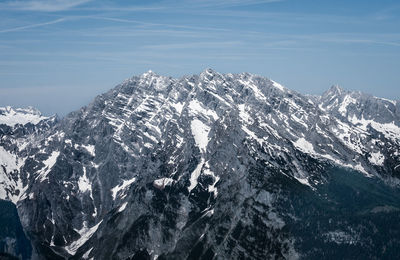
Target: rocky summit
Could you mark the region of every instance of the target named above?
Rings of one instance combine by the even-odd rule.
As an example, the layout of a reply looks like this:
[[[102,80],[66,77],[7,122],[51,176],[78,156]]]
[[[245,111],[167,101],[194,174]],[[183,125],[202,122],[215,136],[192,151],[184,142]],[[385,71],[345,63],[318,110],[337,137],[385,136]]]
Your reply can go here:
[[[62,118],[42,116],[35,108],[15,109],[10,107],[0,108],[0,199],[10,201],[16,205],[22,227],[33,248],[30,254],[20,248],[22,243],[13,243],[9,241],[23,241],[16,232],[0,233],[0,245],[5,253],[17,255],[24,259],[327,259],[400,259],[400,103],[333,86],[321,96],[304,95],[288,89],[270,79],[250,74],[223,74],[207,69],[199,75],[187,76],[177,79],[158,75],[152,71],[128,79],[108,92],[97,97],[89,105]],[[14,214],[8,221],[19,222]]]

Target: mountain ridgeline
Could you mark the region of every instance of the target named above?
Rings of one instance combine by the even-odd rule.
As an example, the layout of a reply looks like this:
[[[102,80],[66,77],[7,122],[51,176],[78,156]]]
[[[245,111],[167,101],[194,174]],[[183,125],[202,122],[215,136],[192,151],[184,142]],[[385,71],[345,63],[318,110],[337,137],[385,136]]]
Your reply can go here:
[[[92,103],[60,119],[43,116],[35,109],[14,109],[10,107],[0,109],[0,199],[11,201],[16,205],[22,226],[32,245],[34,259],[318,259],[322,258],[365,259],[392,259],[400,257],[400,103],[356,92],[350,92],[334,86],[321,96],[309,96],[292,91],[269,79],[249,74],[223,74],[207,69],[199,75],[187,76],[177,79],[158,75],[151,71],[128,79],[108,92],[96,97]],[[16,250],[9,249],[7,253],[16,254]]]

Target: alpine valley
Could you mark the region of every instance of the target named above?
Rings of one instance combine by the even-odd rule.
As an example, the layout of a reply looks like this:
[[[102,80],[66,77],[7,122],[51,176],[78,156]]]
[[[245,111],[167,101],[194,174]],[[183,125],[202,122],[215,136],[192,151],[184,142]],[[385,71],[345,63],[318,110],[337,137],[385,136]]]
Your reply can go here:
[[[400,102],[383,99],[333,86],[321,96],[304,95],[288,89],[269,79],[246,73],[224,75],[208,69],[198,75],[188,76],[177,79],[158,75],[151,71],[128,79],[108,92],[97,97],[89,105],[62,118],[44,116],[32,108],[20,109],[9,107],[0,108],[0,252],[11,260],[13,255],[23,259],[400,259]]]

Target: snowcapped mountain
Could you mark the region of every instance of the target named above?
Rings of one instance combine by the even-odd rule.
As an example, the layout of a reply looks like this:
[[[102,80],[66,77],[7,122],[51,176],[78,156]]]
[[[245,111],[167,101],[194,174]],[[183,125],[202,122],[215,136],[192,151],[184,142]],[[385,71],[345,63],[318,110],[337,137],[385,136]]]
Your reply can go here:
[[[23,168],[28,155],[25,150],[28,144],[33,144],[33,140],[46,131],[56,123],[56,117],[46,117],[41,115],[39,111],[31,107],[25,109],[8,107],[0,108],[0,203],[1,207],[0,230],[0,252],[10,253],[17,256],[22,259],[29,259],[32,249],[27,239],[22,230],[21,224],[14,205],[9,202],[17,204],[21,196],[28,187],[30,178],[23,172]]]
[[[9,106],[7,107],[0,107],[0,124],[4,124],[13,127],[18,124],[23,125],[30,123],[34,125],[38,124],[40,121],[48,119],[48,117],[45,117],[41,115],[40,111],[32,107],[24,108],[15,108],[15,109]]]
[[[42,116],[38,110],[31,107],[23,109],[24,108],[0,107],[0,136],[1,140],[0,153],[0,199],[12,201],[15,205],[18,202],[20,195],[24,192],[27,187],[28,183],[27,181],[29,177],[21,173],[20,169],[23,167],[27,156],[23,151],[32,141],[37,136],[49,129],[56,121],[56,116],[48,117]]]
[[[161,76],[151,71],[128,79],[108,92],[95,98],[92,103],[58,121],[54,118],[30,119],[34,114],[41,118],[40,114],[27,112],[31,125],[16,115],[19,110],[4,109],[4,120],[0,151],[2,170],[1,197],[17,204],[21,221],[39,259],[186,259],[289,258],[352,257],[344,253],[357,251],[361,257],[395,256],[400,242],[400,229],[393,229],[400,221],[399,182],[400,108],[397,102],[382,99],[333,87],[319,97],[307,96],[290,90],[271,80],[251,74],[223,74],[207,69],[199,75],[188,76],[177,79]],[[376,229],[390,233],[378,235]],[[386,219],[391,221],[391,227],[384,224]]]

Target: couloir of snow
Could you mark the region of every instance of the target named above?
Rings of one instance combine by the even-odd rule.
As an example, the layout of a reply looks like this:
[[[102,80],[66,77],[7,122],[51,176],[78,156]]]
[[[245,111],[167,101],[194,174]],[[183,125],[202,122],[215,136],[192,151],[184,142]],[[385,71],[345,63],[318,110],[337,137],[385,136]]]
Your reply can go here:
[[[198,146],[202,153],[204,153],[206,150],[207,145],[209,141],[208,135],[210,131],[210,127],[209,127],[201,121],[198,119],[193,119],[191,123],[191,129],[197,146]]]
[[[83,175],[79,177],[78,184],[79,190],[84,193],[85,192],[89,191],[90,193],[92,192],[92,188],[91,183],[88,178],[87,175],[86,169],[87,168],[83,167]]]
[[[204,157],[203,159],[202,157],[200,162],[195,169],[191,174],[190,179],[190,186],[188,187],[188,191],[190,192],[197,186],[198,182],[198,177],[200,176],[202,168],[204,164]]]
[[[135,177],[129,180],[125,180],[119,185],[118,185],[111,189],[113,201],[114,200],[117,198],[118,193],[124,190],[128,187],[137,180],[136,179]]]
[[[129,202],[125,202],[119,207],[118,212],[121,212],[125,210],[128,203]]]
[[[102,221],[101,221],[95,225],[94,226],[89,228],[87,225],[87,221],[83,223],[83,227],[79,230],[75,230],[80,236],[80,238],[69,245],[65,247],[65,249],[69,254],[74,255],[79,248],[90,239],[97,230]]]
[[[57,159],[60,154],[60,152],[58,151],[53,151],[48,158],[44,161],[43,160],[44,166],[38,173],[38,177],[40,180],[42,182],[47,179],[47,177],[55,163],[56,163]]]

